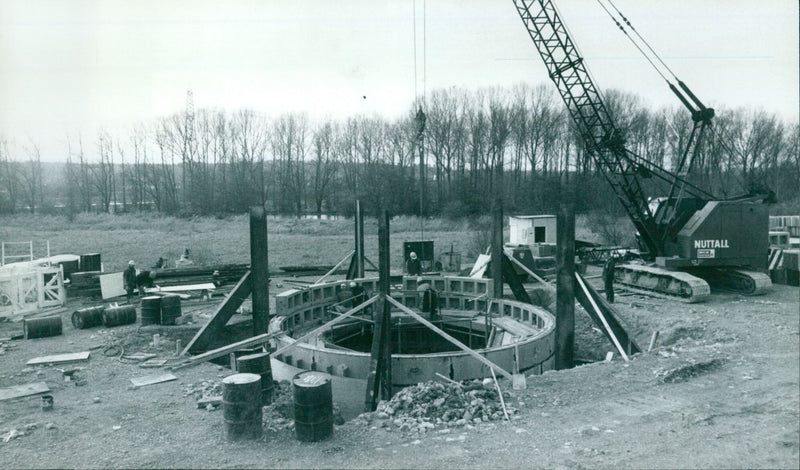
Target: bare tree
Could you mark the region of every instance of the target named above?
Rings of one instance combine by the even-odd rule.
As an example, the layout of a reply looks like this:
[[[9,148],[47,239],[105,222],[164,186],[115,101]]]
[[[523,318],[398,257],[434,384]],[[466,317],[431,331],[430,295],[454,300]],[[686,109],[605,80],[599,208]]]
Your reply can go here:
[[[329,197],[338,167],[339,160],[335,142],[337,129],[330,121],[326,122],[315,131],[312,138],[312,142],[314,157],[311,180],[312,182],[312,196],[318,218],[321,217],[323,204]]]
[[[22,170],[19,174],[23,188],[23,196],[30,212],[35,213],[37,205],[41,202],[43,189],[42,180],[42,174],[41,157],[39,147],[35,144],[31,143],[30,147],[26,149],[29,158]]]
[[[14,213],[16,209],[21,189],[19,171],[20,173],[19,163],[11,159],[8,147],[8,142],[4,140],[0,143],[0,212],[5,212]]]
[[[276,160],[280,201],[284,209],[293,211],[298,217],[302,214],[306,188],[307,184],[305,172],[306,135],[308,126],[307,119],[304,115],[288,115],[282,117],[274,123],[272,137],[272,151]]]

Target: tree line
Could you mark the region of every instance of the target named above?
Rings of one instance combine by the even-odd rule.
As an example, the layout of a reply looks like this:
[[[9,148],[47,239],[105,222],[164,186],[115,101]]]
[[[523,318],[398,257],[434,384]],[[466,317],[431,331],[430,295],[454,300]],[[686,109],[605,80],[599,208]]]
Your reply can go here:
[[[34,143],[18,149],[0,141],[0,212],[60,210],[67,213],[153,210],[172,215],[215,215],[245,212],[251,205],[263,205],[276,214],[346,214],[352,211],[352,200],[361,199],[368,207],[389,209],[393,214],[418,214],[456,217],[487,212],[493,195],[502,195],[507,212],[528,213],[553,212],[558,202],[557,182],[560,174],[568,170],[577,181],[577,210],[617,209],[618,203],[584,148],[559,98],[548,84],[466,91],[453,88],[433,91],[424,102],[414,103],[407,114],[395,120],[371,115],[313,121],[303,114],[287,114],[274,118],[248,110],[229,112],[210,109],[187,110],[138,127],[123,137],[101,132],[89,143],[80,138],[70,140],[64,152],[61,183],[44,189],[41,153]],[[711,134],[698,151],[691,182],[725,198],[753,188],[771,188],[782,201],[800,198],[800,139],[798,123],[787,122],[761,109],[718,110]],[[606,104],[626,138],[628,148],[647,160],[668,169],[676,167],[693,126],[688,111],[679,107],[651,108],[638,96],[612,90],[605,95]]]

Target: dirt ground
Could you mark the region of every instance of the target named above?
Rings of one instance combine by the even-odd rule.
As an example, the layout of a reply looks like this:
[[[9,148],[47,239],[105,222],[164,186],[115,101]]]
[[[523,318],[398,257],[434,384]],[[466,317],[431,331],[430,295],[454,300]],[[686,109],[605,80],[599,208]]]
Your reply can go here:
[[[719,292],[704,304],[690,305],[638,295],[618,295],[617,307],[640,345],[646,350],[652,331],[659,330],[660,338],[653,351],[636,355],[627,363],[616,355],[613,360],[527,377],[527,390],[512,390],[509,381],[500,380],[520,414],[510,422],[490,422],[467,427],[437,428],[421,437],[382,428],[378,419],[352,420],[336,427],[332,438],[318,443],[299,443],[290,429],[266,429],[262,440],[234,444],[223,439],[223,412],[200,409],[185,390],[205,381],[220,381],[230,370],[208,363],[175,371],[176,381],[133,389],[129,378],[160,372],[103,355],[105,345],[122,345],[126,352],[157,352],[162,359],[171,357],[177,337],[185,343],[194,331],[181,327],[127,327],[74,330],[67,316],[82,303],[71,300],[64,316],[65,335],[51,338],[11,341],[13,347],[0,356],[0,387],[45,380],[54,393],[54,410],[43,411],[39,396],[0,402],[0,437],[15,429],[26,433],[0,445],[0,468],[273,468],[800,468],[800,293],[797,288],[778,285],[768,295],[751,297]],[[28,368],[25,361],[36,356],[92,349],[90,361],[77,364],[79,381],[65,382],[56,367]],[[576,310],[578,357],[601,357],[613,348],[586,319],[586,313]],[[0,322],[0,337],[21,332],[21,323]],[[161,333],[162,347],[149,346],[153,332]]]

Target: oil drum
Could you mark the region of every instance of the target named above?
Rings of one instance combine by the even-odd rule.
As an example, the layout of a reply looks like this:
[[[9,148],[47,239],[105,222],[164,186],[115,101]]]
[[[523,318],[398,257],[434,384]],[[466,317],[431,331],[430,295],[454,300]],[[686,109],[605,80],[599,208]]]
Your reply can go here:
[[[261,437],[263,412],[261,404],[261,376],[254,374],[240,373],[231,375],[223,379],[223,400],[224,434],[227,439],[233,441],[245,439],[257,439]]]
[[[81,309],[73,312],[71,319],[73,326],[78,329],[84,329],[102,325],[103,321],[103,313],[105,308],[101,306],[99,307],[93,307]]]
[[[161,298],[161,325],[174,325],[177,318],[181,316],[181,300],[179,296],[175,295],[168,295]]]
[[[292,380],[293,385],[295,431],[296,437],[299,441],[310,442],[317,442],[331,437],[333,433],[333,412],[331,379],[329,375],[321,372],[313,371],[305,371],[295,375]]]
[[[130,305],[124,305],[126,306],[110,307],[106,308],[103,314],[103,326],[110,327],[131,324],[136,322],[136,310],[134,306]]]
[[[80,270],[84,272],[97,271],[97,272],[101,271],[101,253],[92,253],[80,255]]]
[[[161,306],[162,298],[158,296],[148,296],[142,298],[141,305],[141,326],[152,325],[156,325],[161,323]]]
[[[62,333],[62,320],[59,314],[51,316],[33,319],[25,319],[23,322],[24,339],[40,338],[61,335]]]
[[[273,400],[273,380],[269,353],[263,352],[259,353],[243,356],[237,358],[237,371],[240,373],[247,373],[258,374],[261,378],[261,397],[263,406],[271,404]]]

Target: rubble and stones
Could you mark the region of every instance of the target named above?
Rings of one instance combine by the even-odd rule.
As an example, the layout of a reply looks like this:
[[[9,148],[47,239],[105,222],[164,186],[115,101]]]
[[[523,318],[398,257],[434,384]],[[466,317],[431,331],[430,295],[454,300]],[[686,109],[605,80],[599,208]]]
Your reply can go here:
[[[395,394],[390,401],[381,401],[375,412],[362,414],[354,421],[365,424],[371,424],[374,419],[378,420],[377,426],[391,430],[395,429],[405,433],[422,434],[438,429],[446,429],[450,427],[475,425],[492,421],[499,421],[504,419],[503,411],[499,396],[492,384],[490,389],[479,380],[465,381],[462,385],[431,381],[408,387]],[[517,415],[520,411],[508,406],[508,415]],[[512,397],[511,393],[504,391],[504,398],[508,399]]]

